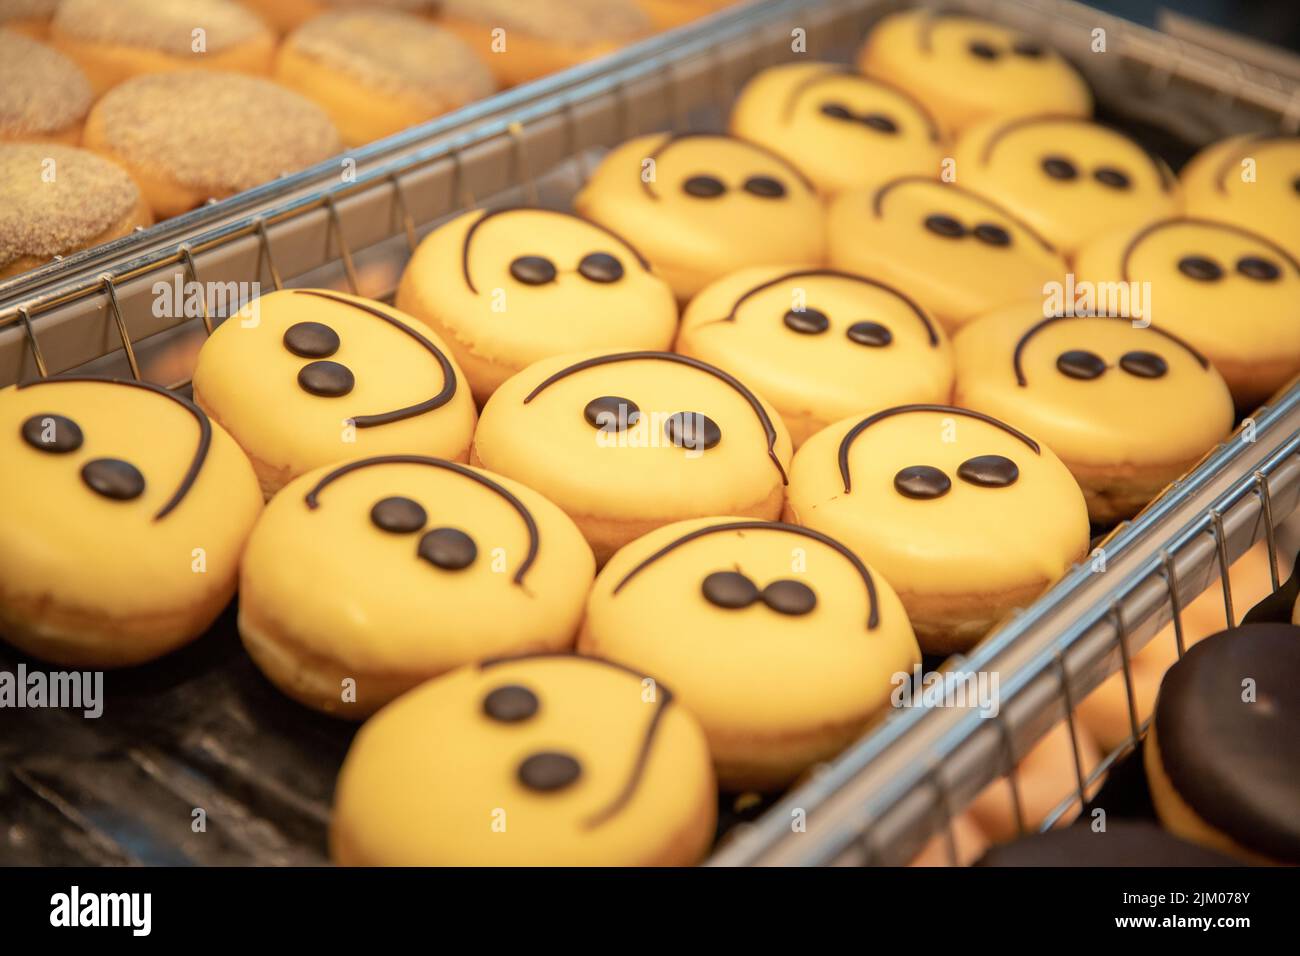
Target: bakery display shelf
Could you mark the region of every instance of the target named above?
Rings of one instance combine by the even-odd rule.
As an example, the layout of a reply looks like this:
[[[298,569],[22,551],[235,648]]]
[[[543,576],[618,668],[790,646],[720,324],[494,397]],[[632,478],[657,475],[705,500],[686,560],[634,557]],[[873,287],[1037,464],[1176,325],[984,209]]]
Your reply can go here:
[[[204,335],[258,287],[325,286],[390,299],[406,259],[422,235],[465,208],[521,203],[566,207],[603,150],[644,131],[721,129],[739,86],[763,67],[792,58],[792,31],[801,30],[809,57],[846,62],[875,19],[908,3],[850,0],[770,0],[720,14],[599,61],[505,93],[363,149],[308,170],[0,284],[0,386],[73,370],[145,379],[183,390]],[[1003,776],[1019,809],[1014,763],[1055,724],[1067,720],[1075,747],[1076,784],[1046,823],[1068,816],[1141,734],[1134,718],[1129,741],[1086,778],[1073,731],[1073,706],[1113,672],[1129,673],[1130,658],[1198,594],[1217,583],[1232,614],[1227,566],[1256,540],[1266,539],[1276,562],[1275,526],[1300,507],[1300,385],[1251,416],[1236,433],[1137,517],[1110,531],[1091,558],[954,666],[1000,674],[1003,707],[995,720],[965,710],[913,708],[894,712],[840,757],[816,771],[773,805],[726,799],[714,865],[905,863],[937,833],[957,858],[950,820],[984,787]],[[261,677],[238,645],[233,606],[199,642],[154,664],[111,675],[107,702],[112,721],[89,721],[52,711],[11,711],[0,739],[0,813],[21,862],[316,864],[326,862],[325,836],[333,781],[354,729],[287,702]],[[1300,89],[1293,81],[1186,40],[1175,40],[1066,0],[972,0],[944,4],[1012,25],[1060,48],[1090,79],[1104,114],[1176,163],[1205,141],[1239,132],[1300,130]],[[225,306],[157,310],[157,287],[188,283],[231,290]],[[1106,30],[1108,53],[1101,59],[1089,53],[1096,29]],[[807,815],[805,832],[789,826],[796,809]],[[191,818],[202,808],[208,830],[195,833]],[[12,668],[19,658],[0,647],[0,663]]]

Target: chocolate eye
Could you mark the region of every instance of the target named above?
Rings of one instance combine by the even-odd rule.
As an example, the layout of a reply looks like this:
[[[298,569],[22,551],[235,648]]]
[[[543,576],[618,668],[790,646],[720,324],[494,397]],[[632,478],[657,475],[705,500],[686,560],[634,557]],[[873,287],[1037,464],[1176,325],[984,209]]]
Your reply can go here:
[[[581,275],[591,281],[601,283],[614,283],[623,277],[624,271],[620,261],[612,255],[606,253],[596,252],[587,255],[580,261],[578,270]]]
[[[566,788],[578,780],[582,773],[581,765],[577,759],[566,753],[554,751],[541,751],[528,756],[518,767],[517,776],[521,784],[528,789],[539,792],[550,792]]]
[[[555,265],[547,258],[540,256],[529,255],[518,257],[512,261],[509,268],[510,273],[515,280],[526,285],[542,285],[552,282],[556,278],[557,272]]]
[[[829,320],[825,314],[815,309],[805,309],[801,311],[790,310],[785,313],[783,320],[786,327],[798,333],[805,334],[817,334],[824,333],[829,327]]]
[[[422,536],[417,551],[418,556],[441,569],[451,571],[462,570],[473,563],[477,555],[477,548],[472,538],[464,532],[454,528],[445,527],[432,530]]]
[[[344,365],[332,361],[322,360],[312,362],[304,366],[298,373],[297,380],[301,388],[309,393],[322,397],[341,397],[351,392],[355,384],[353,373]]]
[[[1060,354],[1056,362],[1056,366],[1061,373],[1071,378],[1081,380],[1092,380],[1101,376],[1106,371],[1106,363],[1101,357],[1087,350],[1070,350]]]
[[[1129,176],[1122,171],[1113,167],[1100,167],[1092,173],[1095,180],[1108,187],[1121,190],[1128,189],[1131,183]]]
[[[864,320],[852,324],[848,329],[846,335],[852,341],[858,344],[873,347],[886,347],[892,342],[892,332],[886,327],[878,323]]]
[[[1280,276],[1280,270],[1274,263],[1267,259],[1252,256],[1248,256],[1238,260],[1236,267],[1239,273],[1251,279],[1262,281],[1274,281]]]
[[[999,247],[1004,247],[1011,244],[1011,237],[1007,230],[995,224],[981,223],[974,228],[973,233],[976,239],[988,245]]]
[[[1044,172],[1053,179],[1065,181],[1077,178],[1078,172],[1076,167],[1069,159],[1059,156],[1047,156],[1041,162],[1041,166]]]
[[[726,187],[718,178],[707,175],[696,175],[685,180],[682,186],[683,190],[686,194],[696,198],[716,198],[726,193]]]
[[[927,217],[924,221],[925,228],[938,235],[948,238],[961,238],[965,233],[965,229],[959,221],[949,216],[941,214],[934,214]]]
[[[878,113],[866,114],[861,119],[862,123],[875,131],[888,134],[893,134],[898,132],[898,125],[888,116]]]
[[[1026,40],[1016,41],[1012,48],[1014,53],[1021,56],[1034,59],[1042,58],[1045,54],[1043,47],[1036,43]]]
[[[997,59],[1000,55],[999,51],[987,42],[977,40],[972,42],[968,45],[968,49],[971,54],[978,58],[992,61]]]
[[[762,176],[754,176],[747,179],[742,188],[750,194],[760,198],[782,198],[786,193],[786,189],[780,181],[770,177]]]
[[[425,525],[427,518],[425,510],[420,504],[411,499],[398,496],[394,496],[381,499],[375,503],[370,512],[370,521],[379,529],[389,533],[402,534],[417,531]]]
[[[25,420],[20,429],[22,437],[27,444],[40,451],[58,454],[68,453],[77,450],[82,446],[84,438],[80,427],[70,418],[51,413],[40,413]]]
[[[760,595],[758,589],[750,579],[741,573],[732,571],[719,571],[707,575],[701,585],[702,594],[706,600],[718,607],[726,609],[741,609],[749,606],[759,599]]]
[[[1221,278],[1223,274],[1222,268],[1213,260],[1207,257],[1191,255],[1178,260],[1178,268],[1180,272],[1189,278],[1199,281],[1215,281]]]
[[[132,500],[143,494],[145,487],[145,480],[142,474],[134,465],[118,459],[102,458],[87,462],[82,468],[80,473],[83,481],[92,491],[108,499],[123,501]]]
[[[333,329],[319,322],[299,322],[287,328],[282,340],[285,347],[292,353],[301,357],[320,359],[334,354],[340,346],[340,338]]]
[[[1300,195],[1300,176],[1297,176],[1292,182],[1292,187],[1294,192]]]
[[[786,615],[798,616],[810,613],[816,606],[816,594],[811,588],[799,581],[787,579],[771,582],[763,589],[762,600],[768,607],[777,612]]]
[[[482,708],[485,715],[492,720],[503,723],[515,723],[526,720],[534,716],[540,708],[540,703],[536,695],[529,689],[520,685],[503,685],[492,690],[483,699]]]
[[[849,120],[853,118],[852,112],[845,105],[835,102],[825,102],[820,107],[821,114],[829,118],[840,120]]]
[[[1123,355],[1119,362],[1120,368],[1133,375],[1142,378],[1153,379],[1163,377],[1168,371],[1167,362],[1159,355],[1151,352],[1138,350],[1129,352]]]
[[[983,455],[970,458],[959,466],[957,474],[963,481],[982,487],[1006,487],[1017,482],[1019,475],[1018,466],[1010,459],[1000,455]]]
[[[665,435],[675,447],[684,447],[697,450],[713,448],[721,442],[721,429],[709,416],[696,412],[678,412],[668,417],[664,424]]]
[[[605,432],[619,432],[636,425],[640,417],[639,407],[631,400],[615,396],[602,396],[589,401],[583,410],[584,417],[591,426]]]
[[[946,494],[951,489],[951,481],[940,469],[925,465],[905,467],[895,474],[894,485],[897,491],[905,497],[924,500],[939,498]]]

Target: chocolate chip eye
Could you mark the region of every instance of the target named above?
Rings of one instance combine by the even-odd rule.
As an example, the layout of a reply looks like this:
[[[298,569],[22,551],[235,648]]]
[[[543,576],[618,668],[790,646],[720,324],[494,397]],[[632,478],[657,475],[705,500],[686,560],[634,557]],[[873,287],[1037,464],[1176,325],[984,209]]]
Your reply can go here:
[[[988,60],[996,60],[1000,55],[999,51],[987,42],[977,40],[970,43],[968,47],[970,53],[978,58]]]
[[[353,373],[344,365],[332,361],[323,360],[311,362],[298,372],[297,381],[303,390],[320,397],[341,397],[351,392],[355,384]]]
[[[417,531],[425,525],[427,518],[426,511],[420,504],[409,498],[394,496],[381,499],[375,503],[370,512],[370,521],[379,529],[389,533],[402,534]]]
[[[983,455],[970,458],[959,466],[957,474],[964,481],[982,487],[1006,487],[1017,482],[1019,475],[1018,466],[1010,459],[1000,455]]]
[[[786,188],[780,181],[770,177],[762,176],[754,176],[747,179],[743,186],[745,191],[760,198],[782,198],[786,193]]]
[[[503,685],[492,690],[485,697],[482,704],[483,713],[492,720],[503,723],[515,723],[526,720],[534,716],[540,708],[540,703],[536,695],[529,689],[520,685]]]
[[[521,784],[528,789],[539,792],[550,792],[566,788],[578,780],[582,771],[581,765],[577,759],[567,753],[552,751],[542,751],[529,756],[518,766],[517,777]]]
[[[601,283],[614,283],[623,277],[624,271],[620,261],[612,255],[606,253],[596,252],[587,255],[580,261],[578,270],[581,275],[591,281]]]
[[[729,571],[719,571],[707,575],[700,586],[705,599],[716,606],[726,609],[741,609],[749,606],[760,598],[759,590],[749,578],[739,572]]]
[[[702,413],[692,412],[677,412],[665,419],[664,429],[666,437],[674,446],[695,449],[711,449],[721,442],[721,428],[710,418]]]
[[[461,570],[471,565],[477,557],[477,548],[472,538],[464,532],[454,528],[445,527],[429,531],[422,536],[417,551],[418,556],[441,569],[451,571]]]
[[[801,581],[782,579],[770,583],[763,589],[762,600],[771,609],[781,614],[796,616],[807,614],[814,610],[817,601],[815,592]]]
[[[1012,48],[1014,53],[1021,56],[1034,59],[1041,58],[1045,55],[1044,48],[1035,42],[1024,40],[1016,42]]]
[[[1159,355],[1151,352],[1138,350],[1128,352],[1121,357],[1119,364],[1120,368],[1133,375],[1142,378],[1153,379],[1163,377],[1168,371],[1167,362]]]
[[[1056,364],[1059,371],[1068,377],[1080,380],[1092,380],[1101,376],[1106,370],[1106,363],[1101,357],[1087,350],[1069,350],[1059,355]]]
[[[934,214],[927,217],[924,221],[925,228],[938,235],[948,238],[959,238],[965,235],[965,228],[957,219],[941,214]]]
[[[1011,237],[1006,229],[995,224],[981,223],[974,228],[973,233],[977,240],[991,246],[1004,247],[1011,244]]]
[[[685,180],[682,186],[683,190],[686,194],[696,198],[716,198],[726,193],[726,187],[718,178],[707,175],[696,175]]]
[[[1223,274],[1222,268],[1213,260],[1206,257],[1192,255],[1183,257],[1178,263],[1178,268],[1181,273],[1190,278],[1199,281],[1215,281],[1221,278]]]
[[[894,484],[897,491],[905,497],[924,500],[938,498],[946,494],[951,489],[951,481],[940,469],[925,465],[904,467],[895,475]]]
[[[296,323],[288,328],[284,334],[282,341],[287,350],[296,355],[307,358],[324,358],[334,354],[340,346],[340,338],[332,328],[321,323],[308,321]]]
[[[1131,186],[1131,181],[1128,175],[1122,171],[1113,167],[1099,167],[1093,174],[1095,180],[1108,187],[1121,190],[1127,189]]]
[[[27,444],[40,451],[58,454],[68,453],[79,449],[83,443],[83,434],[79,426],[69,418],[51,413],[40,413],[25,420],[21,427],[21,436]]]
[[[883,114],[875,113],[863,116],[861,120],[866,126],[878,132],[889,134],[893,134],[898,132],[898,126],[890,117]]]
[[[829,327],[829,320],[825,314],[815,309],[805,309],[801,311],[790,310],[785,313],[783,320],[786,327],[798,333],[805,334],[817,334],[824,333]]]
[[[639,407],[631,400],[615,396],[602,396],[589,401],[583,410],[584,417],[591,426],[605,432],[619,432],[636,425],[640,417]]]
[[[519,282],[528,285],[541,285],[549,283],[555,280],[557,273],[555,265],[546,257],[529,255],[519,257],[513,260],[510,265],[509,270],[513,278]]]
[[[1281,274],[1279,269],[1271,260],[1247,255],[1238,261],[1236,267],[1239,273],[1251,279],[1263,281],[1272,281],[1277,279]]]
[[[107,458],[102,458],[87,462],[81,469],[81,479],[95,493],[112,500],[127,501],[139,497],[145,489],[145,480],[142,474],[134,465],[122,460]]]
[[[829,118],[840,120],[849,120],[853,118],[852,111],[842,104],[835,102],[825,102],[820,107],[821,114]]]
[[[864,320],[852,324],[847,331],[847,337],[855,343],[872,347],[886,347],[892,342],[892,332],[886,327],[878,323]]]
[[[1053,179],[1065,181],[1077,178],[1078,171],[1075,165],[1068,158],[1057,156],[1047,156],[1041,162],[1041,166],[1044,172]]]

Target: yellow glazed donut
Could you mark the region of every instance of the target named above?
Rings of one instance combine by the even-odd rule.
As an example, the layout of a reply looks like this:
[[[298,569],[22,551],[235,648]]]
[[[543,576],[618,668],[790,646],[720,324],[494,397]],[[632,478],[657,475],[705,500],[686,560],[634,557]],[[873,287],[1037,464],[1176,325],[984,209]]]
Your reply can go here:
[[[774,520],[780,513],[791,448],[789,435],[774,409],[733,376],[705,362],[668,352],[634,351],[579,353],[540,360],[505,382],[484,406],[470,461],[528,484],[564,509],[582,530],[601,564],[622,545],[660,526],[687,518],[723,514]]]
[[[436,335],[399,311],[378,302],[324,290],[294,289],[265,294],[217,328],[200,351],[193,381],[195,401],[228,429],[248,454],[268,497],[294,477],[321,466],[348,459],[395,453],[415,453],[465,461],[477,416],[462,374]]]
[[[1044,318],[1042,303],[1035,301],[995,312],[966,325],[954,339],[957,374],[954,403],[993,415],[1046,441],[1067,466],[1083,489],[1093,523],[1108,524],[1133,515],[1232,431],[1233,400],[1222,378],[1205,357],[1176,336],[1158,327],[1135,327],[1131,319],[1114,317],[1058,316]]]
[[[443,0],[239,0],[243,5],[256,13],[275,30],[282,34],[288,33],[309,20],[328,12],[336,11],[377,10],[433,15]]]
[[[724,367],[755,387],[777,407],[797,449],[812,433],[844,417],[911,402],[948,402],[953,382],[952,351],[945,334],[920,306],[904,293],[867,277],[827,269],[805,270],[777,267],[757,267],[741,270],[707,286],[687,307],[675,350]]]
[[[58,665],[101,668],[134,665],[157,658],[197,637],[212,623],[234,594],[240,553],[262,505],[250,464],[230,437],[188,401],[146,383],[64,376],[0,390],[0,552],[0,635],[24,652]]]
[[[769,789],[786,784],[815,762],[831,758],[860,735],[870,719],[887,709],[897,674],[910,675],[921,655],[903,607],[890,587],[838,541],[804,527],[741,518],[713,517],[679,522],[660,528],[620,549],[601,572],[589,599],[578,650],[663,677],[705,729],[721,786],[733,789]]]
[[[690,865],[701,858],[713,838],[716,816],[715,785],[705,738],[695,720],[664,685],[608,662],[570,655],[535,655],[484,661],[426,683],[383,709],[361,728],[340,771],[330,832],[331,856],[340,865],[630,865]]]
[[[62,0],[51,26],[51,42],[82,66],[97,95],[136,75],[191,69],[211,69],[259,75],[270,73],[275,38],[260,19],[230,0]],[[180,103],[171,108],[202,111],[202,102]]]
[[[832,266],[886,281],[912,296],[951,332],[978,315],[1015,302],[1044,295],[1049,283],[1060,283],[1067,267],[1058,249],[1010,210],[959,186],[924,177],[902,177],[875,189],[841,193],[831,204],[828,215],[829,256]]]
[[[1187,214],[1240,226],[1269,238],[1287,250],[1293,258],[1300,259],[1300,136],[1235,136],[1202,150],[1183,169],[1180,175]]]
[[[653,273],[640,253],[622,237],[576,216],[547,209],[512,208],[468,212],[434,230],[420,244],[402,276],[396,306],[433,327],[450,345],[481,405],[504,380],[533,362],[549,356],[588,349],[620,347],[652,349],[669,349],[677,326],[677,307],[670,287]]]
[[[953,151],[958,182],[978,193],[993,198],[1070,256],[1089,240],[1113,230],[1175,215],[1180,211],[1177,182],[1167,165],[1122,133],[1078,117],[1042,116],[1010,119],[994,118],[967,129]]]
[[[1093,99],[1085,81],[1059,53],[1024,35],[992,22],[922,10],[890,14],[871,31],[858,57],[858,66],[866,75],[883,78],[905,89],[930,109],[947,135],[954,135],[966,127],[992,116],[1012,117],[1048,113],[1085,117],[1092,115]]]
[[[491,94],[496,85],[489,71],[459,38],[417,16],[395,12],[347,10],[323,15],[304,24],[287,37],[276,56],[275,80],[315,101],[327,111],[348,146],[357,146],[379,139]]]
[[[825,196],[849,189],[875,186],[903,175],[937,175],[944,154],[937,125],[924,107],[903,90],[826,63],[795,63],[771,67],[747,82],[732,111],[730,130],[734,134],[768,148],[799,167]]]
[[[0,144],[0,278],[20,274],[61,256],[129,234],[137,226],[147,226],[154,220],[133,179],[117,165],[84,150],[56,144]]]
[[[902,600],[924,652],[940,655],[968,649],[1013,609],[1027,606],[1088,550],[1089,525],[1085,498],[1066,467],[1049,448],[1007,424],[978,412],[942,405],[908,405],[840,422],[817,433],[802,446],[792,464],[786,509],[787,519],[842,540],[889,582]]]
[[[85,76],[76,64],[55,50],[16,32],[0,29],[0,140],[43,141],[77,145],[81,139],[83,121],[91,106],[93,95]]]
[[[303,474],[274,498],[253,531],[241,568],[239,630],[251,657],[276,685],[299,702],[338,716],[359,719],[428,678],[483,658],[532,651],[562,651],[572,646],[595,569],[592,554],[575,525],[559,508],[517,483],[446,460],[415,455],[394,455],[352,461]]]
[[[61,0],[0,0],[0,28],[36,39],[43,40],[48,38],[50,22]]]
[[[1172,218],[1143,227],[1109,234],[1082,248],[1075,265],[1078,284],[1095,290],[1112,289],[1150,305],[1143,318],[1180,338],[1206,356],[1223,375],[1239,408],[1251,410],[1300,372],[1300,263],[1275,242],[1243,228],[1194,218]]]
[[[711,281],[745,266],[790,263],[802,266],[822,266],[825,252],[824,211],[812,184],[787,161],[761,147],[731,137],[714,134],[653,134],[632,139],[609,153],[574,200],[579,213],[627,237],[641,250],[682,301],[689,298]]]

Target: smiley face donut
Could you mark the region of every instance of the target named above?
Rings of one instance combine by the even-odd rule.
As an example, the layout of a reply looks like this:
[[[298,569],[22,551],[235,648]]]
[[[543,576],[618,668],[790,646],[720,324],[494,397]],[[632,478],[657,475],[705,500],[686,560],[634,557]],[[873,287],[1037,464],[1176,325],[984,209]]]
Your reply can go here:
[[[241,569],[240,632],[251,656],[274,683],[295,700],[336,715],[358,720],[422,681],[481,658],[531,651],[561,651],[572,645],[595,568],[591,552],[573,522],[555,505],[515,482],[446,460],[414,455],[390,455],[327,466],[297,478],[272,501],[253,532]]]
[[[902,177],[871,191],[862,190],[841,194],[831,205],[827,216],[831,266],[888,282],[913,297],[951,332],[975,316],[1012,303],[1042,296],[1047,282],[1060,282],[1067,266],[1057,248],[1015,213],[958,185],[922,177]]]
[[[434,230],[419,245],[404,274],[396,298],[397,307],[428,324],[449,343],[480,405],[508,378],[533,362],[549,356],[588,349],[621,347],[652,349],[669,349],[677,326],[677,307],[671,288],[653,273],[643,256],[620,236],[574,215],[546,209],[512,208],[469,212]]]
[[[1059,53],[1018,32],[990,22],[967,17],[917,10],[888,15],[871,31],[858,57],[858,66],[867,76],[884,78],[904,88],[931,111],[946,134],[954,136],[964,128],[989,117],[1014,117],[1051,113],[1088,118],[1092,113],[1093,99],[1085,81]]]
[[[715,784],[705,738],[695,720],[665,686],[616,664],[572,655],[533,655],[474,663],[427,683],[384,708],[359,730],[339,775],[330,832],[331,857],[340,865],[604,865],[690,865],[699,860],[713,838],[716,816]]]
[[[412,452],[465,461],[477,416],[462,374],[443,343],[428,328],[382,303],[324,290],[296,289],[266,294],[216,329],[200,351],[194,375],[194,400],[228,429],[249,455],[268,498],[295,476],[328,463],[380,454]]]
[[[564,509],[582,529],[600,564],[625,543],[663,525],[690,517],[727,514],[771,520],[779,516],[792,443],[777,411],[734,376],[703,361],[669,352],[633,351],[573,354],[539,361],[505,382],[484,407],[470,461],[528,484]]]
[[[903,175],[936,175],[944,154],[938,127],[926,108],[905,91],[827,63],[783,64],[763,71],[745,85],[732,111],[730,132],[779,154],[803,171],[824,196],[850,189],[874,186]]]
[[[632,139],[608,154],[575,199],[577,212],[633,240],[682,301],[690,298],[709,282],[744,266],[787,263],[809,266],[822,265],[825,251],[823,208],[812,183],[788,161],[758,145],[718,134],[653,134]]]
[[[1278,244],[1245,228],[1195,218],[1172,218],[1150,224],[1138,230],[1112,233],[1082,248],[1074,267],[1080,281],[1095,289],[1114,288],[1136,302],[1149,297],[1149,322],[1176,335],[1207,357],[1223,375],[1239,407],[1250,410],[1288,382],[1300,369],[1300,263]]]
[[[240,552],[262,506],[253,470],[235,442],[191,402],[147,383],[63,376],[0,390],[0,551],[0,635],[22,651],[55,664],[101,668],[133,665],[157,658],[202,634],[234,594]]]
[[[959,182],[978,193],[993,198],[1070,256],[1087,241],[1113,230],[1175,215],[1179,212],[1179,193],[1176,179],[1168,166],[1122,133],[1077,117],[1042,116],[1011,119],[997,118],[972,126],[962,136],[953,152]]]
[[[1031,302],[984,316],[963,328],[953,341],[958,363],[955,403],[993,415],[1043,439],[1067,465],[1084,491],[1093,523],[1104,524],[1131,516],[1229,434],[1233,424],[1232,398],[1221,376],[1201,353],[1162,327],[1135,327],[1129,318],[1072,316],[1043,317],[1041,303]]]
[[[724,787],[768,789],[788,782],[813,763],[833,756],[860,735],[867,722],[888,704],[896,672],[910,673],[921,656],[902,605],[892,590],[843,544],[817,531],[786,524],[714,516],[675,523],[644,536],[620,550],[601,572],[590,598],[578,649],[664,678],[701,723],[708,738],[720,782]]]
[[[814,435],[800,450],[792,464],[785,519],[831,535],[843,542],[889,582],[902,600],[924,652],[940,655],[968,649],[1011,610],[1028,605],[1088,550],[1089,524],[1084,496],[1069,471],[1048,447],[1008,424],[979,412],[943,405],[909,405],[842,421]]]
[[[912,402],[948,402],[953,382],[952,352],[945,333],[913,299],[885,283],[851,273],[827,269],[805,270],[777,267],[758,267],[739,271],[708,286],[687,308],[675,350],[730,369],[775,403],[797,449],[812,433],[847,416]]]

